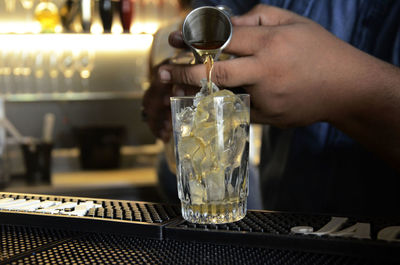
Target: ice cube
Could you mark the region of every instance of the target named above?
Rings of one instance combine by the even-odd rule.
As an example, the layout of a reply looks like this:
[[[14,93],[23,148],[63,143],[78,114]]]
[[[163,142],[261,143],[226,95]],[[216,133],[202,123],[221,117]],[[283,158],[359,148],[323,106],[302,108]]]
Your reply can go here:
[[[199,123],[209,121],[209,122],[215,120],[215,115],[214,98],[212,95],[208,95],[210,96],[203,97],[197,106],[196,111],[194,118],[195,119],[195,123]]]
[[[232,159],[234,162],[234,167],[240,166],[241,161],[243,153],[245,149],[245,147],[248,141],[247,133],[248,129],[248,128],[240,126],[235,129],[234,136],[231,147],[232,149]]]
[[[185,158],[180,160],[179,167],[180,175],[183,176],[185,177],[183,178],[194,179],[195,177],[195,172],[192,166],[191,160],[187,158]]]
[[[247,134],[246,127],[244,126],[239,126],[234,129],[232,134],[232,138],[230,138],[226,146],[226,148],[223,152],[221,159],[221,164],[225,166],[230,166],[233,168],[240,166],[241,161],[244,149],[248,140],[247,138]]]
[[[186,137],[182,137],[178,144],[178,152],[180,160],[187,159],[191,161],[196,177],[200,178],[202,174],[201,163],[205,156],[204,147],[203,143],[201,141],[198,137],[192,136],[188,136]]]
[[[214,149],[215,145],[213,144],[209,144],[204,147],[205,156],[201,163],[201,166],[203,170],[203,177],[205,177],[207,172],[211,171],[212,170],[218,166],[218,161],[216,156],[215,147]]]
[[[207,193],[205,188],[200,181],[194,180],[189,180],[190,198],[192,204],[201,204],[207,201]]]
[[[193,130],[193,135],[197,137],[203,141],[204,145],[209,145],[216,136],[216,127],[214,122],[201,122],[203,123],[196,124],[195,128]]]
[[[218,97],[216,96],[223,97],[231,97],[233,98],[229,100],[233,100],[235,99],[235,95],[232,91],[225,89],[222,90],[219,90],[214,93],[213,94],[214,97]]]
[[[213,94],[214,97],[223,97],[223,103],[222,115],[223,113],[225,119],[230,119],[235,121],[234,125],[236,126],[243,123],[249,123],[249,113],[248,113],[246,104],[236,95],[232,92],[228,90],[221,90]]]
[[[250,122],[250,114],[248,111],[247,107],[243,101],[238,97],[237,96],[234,105],[234,112],[232,117],[233,125],[234,126],[238,126],[242,124],[249,124]]]
[[[182,137],[187,136],[189,136],[193,127],[193,118],[195,111],[192,107],[186,107],[179,113],[177,117],[178,117],[177,122],[178,122],[178,126],[177,126],[180,130],[180,134]]]
[[[186,136],[188,137],[182,137],[178,143],[178,151],[180,159],[184,159],[185,157],[191,158],[195,152],[197,152],[201,143],[196,137],[190,136]]]
[[[195,96],[194,102],[194,106],[197,106],[201,99],[211,94],[210,93],[208,86],[208,82],[206,78],[205,78],[200,81],[200,85],[201,89],[200,90]],[[219,88],[213,83],[212,82],[212,87],[213,93],[219,91]]]
[[[218,167],[218,168],[209,172],[208,173],[205,178],[205,182],[207,187],[208,200],[209,202],[216,201],[220,201],[224,199],[225,195],[225,173],[223,168],[222,167]]]
[[[228,96],[230,99],[232,95],[232,99],[231,100],[233,104],[234,99],[234,95],[231,91],[225,90],[219,90],[212,94],[209,94],[200,92],[197,94],[201,94],[201,96],[196,109],[195,120],[196,122],[213,121],[215,120],[215,114],[216,108],[221,108],[221,107],[227,99],[224,97]],[[221,113],[223,113],[223,109],[224,108],[220,109]]]
[[[245,125],[250,123],[249,111],[242,111],[240,112],[236,112],[232,115],[232,119],[231,120],[232,126],[236,127]]]
[[[194,112],[195,114],[195,109],[194,109],[191,107],[184,107],[186,108],[182,109],[178,116],[180,122],[183,123],[188,124],[192,123]]]
[[[196,111],[194,117],[194,125],[198,125],[199,123],[206,122],[209,118],[210,114],[209,112],[213,110],[202,106],[204,103],[203,104],[201,103],[205,100],[203,99],[199,105],[197,106]]]

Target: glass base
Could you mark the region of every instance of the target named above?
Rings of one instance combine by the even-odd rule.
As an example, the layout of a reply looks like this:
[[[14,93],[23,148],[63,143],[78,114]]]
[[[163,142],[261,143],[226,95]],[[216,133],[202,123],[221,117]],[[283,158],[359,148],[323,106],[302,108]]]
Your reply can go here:
[[[182,209],[182,215],[184,219],[188,221],[193,223],[204,224],[220,224],[233,222],[238,221],[245,217],[247,210],[247,199],[246,199],[235,202],[231,202],[222,204],[202,204],[192,205],[187,203],[181,202]]]

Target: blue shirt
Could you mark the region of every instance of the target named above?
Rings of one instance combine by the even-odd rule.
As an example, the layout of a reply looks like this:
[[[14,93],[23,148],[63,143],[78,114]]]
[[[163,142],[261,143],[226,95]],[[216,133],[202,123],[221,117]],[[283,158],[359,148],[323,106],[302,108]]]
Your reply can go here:
[[[305,212],[319,212],[339,214],[378,215],[399,215],[400,197],[398,190],[400,186],[400,176],[384,162],[348,136],[328,123],[321,122],[304,127],[287,130],[281,130],[277,128],[268,128],[263,138],[262,162],[260,168],[264,209]],[[266,0],[259,1],[253,0],[201,0],[195,0],[193,5],[225,5],[231,8],[235,15],[243,14],[259,3],[263,3],[287,9],[313,20],[341,39],[376,57],[398,66],[400,65],[400,1],[392,0]]]

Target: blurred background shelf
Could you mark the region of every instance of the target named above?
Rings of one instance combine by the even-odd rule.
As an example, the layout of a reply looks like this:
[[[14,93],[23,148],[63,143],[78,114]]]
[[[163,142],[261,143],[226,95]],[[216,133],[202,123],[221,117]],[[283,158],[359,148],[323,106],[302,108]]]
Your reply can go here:
[[[32,94],[34,93],[19,94],[5,95],[3,97],[6,101],[11,102],[24,102],[47,101],[79,101],[102,100],[125,99],[141,99],[143,95],[143,91],[134,91],[130,92],[77,92],[55,93]]]
[[[31,184],[27,183],[23,168],[23,163],[19,149],[15,149],[10,152],[10,158],[14,161],[10,165],[15,173],[11,177],[7,186],[3,191],[41,194],[66,195],[83,196],[99,198],[115,198],[131,200],[136,200],[159,201],[157,174],[156,169],[157,157],[162,148],[162,143],[157,141],[156,144],[133,146],[122,146],[120,150],[121,156],[121,160],[120,167],[115,169],[101,170],[82,170],[79,159],[80,153],[78,148],[62,148],[53,150],[52,155],[52,170],[51,183],[47,183],[39,182]]]
[[[1,191],[10,192],[59,195],[65,195],[82,197],[103,198],[110,198],[130,200],[154,201],[160,201],[157,190],[157,179],[155,170],[154,167],[126,169],[103,171],[88,171],[80,172],[54,173],[52,177],[52,185],[47,185],[43,184],[34,186],[25,184],[25,180],[21,177],[14,179],[10,185]]]
[[[146,34],[121,34],[117,35],[103,34],[98,35],[86,34],[0,34],[0,94],[7,100],[19,101],[54,100],[66,100],[122,98],[139,98],[148,86],[149,53],[153,39],[152,35]]]
[[[146,124],[141,118],[141,100],[145,91],[149,86],[149,70],[150,52],[154,39],[154,35],[159,28],[179,18],[178,0],[0,0],[0,119],[6,117],[18,130],[21,134],[39,140],[43,140],[44,118],[49,114],[54,115],[54,128],[52,132],[52,169],[51,184],[42,184],[28,185],[24,176],[24,163],[21,157],[21,145],[10,139],[10,135],[5,136],[4,128],[0,127],[0,188],[6,182],[4,190],[13,191],[97,197],[124,198],[139,200],[155,200],[157,197],[156,160],[163,147],[155,138]],[[119,166],[111,169],[84,169],[79,162],[80,139],[77,132],[88,128],[97,131],[107,130],[111,128],[123,132],[118,135],[119,153],[121,161]],[[53,21],[48,25],[44,25],[40,18],[39,5],[53,9],[52,16]],[[105,135],[103,141],[115,140],[115,135]],[[111,21],[106,21],[111,14]]]

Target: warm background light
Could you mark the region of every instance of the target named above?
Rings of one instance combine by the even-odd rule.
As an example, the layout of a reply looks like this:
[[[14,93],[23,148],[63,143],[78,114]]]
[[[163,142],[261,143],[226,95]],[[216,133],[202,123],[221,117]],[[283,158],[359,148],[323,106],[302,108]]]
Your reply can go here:
[[[119,34],[117,35],[103,34],[42,34],[38,35],[34,34],[20,34],[16,35],[4,34],[0,34],[0,49],[13,50],[23,49],[26,50],[47,50],[50,48],[54,50],[78,50],[87,49],[109,51],[120,51],[124,50],[137,51],[145,51],[149,49],[153,40],[153,36],[149,34]]]
[[[41,29],[41,26],[39,22],[15,22],[17,21],[11,22],[4,22],[4,21],[0,23],[0,34],[9,33],[15,33],[19,34],[28,33],[40,33]]]
[[[144,22],[146,23],[138,22],[133,24],[130,29],[131,33],[138,34],[142,33],[151,34],[155,34],[159,28],[160,27],[160,23],[155,21],[153,22]]]

